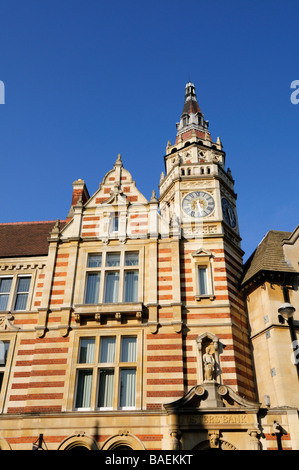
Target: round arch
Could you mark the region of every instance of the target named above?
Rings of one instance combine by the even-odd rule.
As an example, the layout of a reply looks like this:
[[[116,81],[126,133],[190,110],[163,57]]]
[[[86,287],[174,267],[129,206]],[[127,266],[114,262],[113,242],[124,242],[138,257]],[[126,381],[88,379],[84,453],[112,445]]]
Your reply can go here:
[[[212,446],[211,445],[210,440],[207,440],[202,442],[198,444],[192,449],[193,451],[202,450],[237,450],[237,448],[233,445],[226,441],[224,441],[220,439],[219,442],[219,446],[216,447]]]
[[[70,436],[63,440],[61,444],[59,445],[58,450],[70,450],[74,451],[85,450],[99,450],[98,444],[97,443],[93,437],[85,435],[86,434],[76,434],[78,435],[74,435]]]
[[[142,442],[135,436],[129,433],[125,433],[127,434],[119,434],[109,437],[103,444],[101,450],[145,450],[145,448]]]

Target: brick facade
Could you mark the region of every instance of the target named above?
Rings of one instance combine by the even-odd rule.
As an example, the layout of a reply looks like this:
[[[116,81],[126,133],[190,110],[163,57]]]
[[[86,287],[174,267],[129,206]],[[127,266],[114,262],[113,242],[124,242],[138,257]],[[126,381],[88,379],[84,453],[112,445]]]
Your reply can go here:
[[[0,341],[10,346],[0,371],[2,379],[0,400],[1,414],[0,448],[30,449],[41,432],[49,449],[71,449],[77,445],[92,449],[116,449],[120,445],[133,449],[155,450],[213,448],[259,449],[259,413],[246,307],[239,286],[243,265],[238,224],[230,226],[224,219],[220,198],[228,199],[237,217],[233,179],[224,166],[225,155],[219,139],[214,144],[198,107],[190,107],[198,113],[178,133],[174,147],[168,144],[165,159],[166,174],[161,175],[159,199],[154,193],[149,201],[141,194],[119,156],[94,195],[90,196],[83,180],[74,181],[71,208],[65,221],[47,222],[47,233],[43,223],[1,225],[8,240],[10,230],[21,229],[23,242],[1,246],[0,278],[11,286],[7,305],[0,313]],[[189,219],[177,210],[186,196],[201,192],[213,197],[213,209],[207,217]],[[114,358],[103,363],[100,356],[106,339],[115,345]],[[207,380],[204,357],[210,347],[215,366],[211,377]],[[122,356],[125,339],[132,339],[137,351],[126,361]],[[82,362],[80,356],[82,340],[93,352],[93,358]],[[14,308],[17,295],[27,295],[26,308]],[[21,278],[30,279],[30,289],[24,293],[17,289]],[[113,400],[102,386],[104,379],[107,387],[113,375]],[[126,373],[137,379],[134,388],[123,381]],[[112,283],[114,300],[107,301],[109,276]],[[273,447],[268,425],[265,440]],[[210,430],[217,433],[217,441],[211,439]],[[283,439],[289,448],[290,433]],[[121,396],[124,386],[130,398]],[[32,240],[39,249],[32,252]],[[113,265],[108,263],[111,253],[114,257]],[[97,260],[88,264],[92,255]]]

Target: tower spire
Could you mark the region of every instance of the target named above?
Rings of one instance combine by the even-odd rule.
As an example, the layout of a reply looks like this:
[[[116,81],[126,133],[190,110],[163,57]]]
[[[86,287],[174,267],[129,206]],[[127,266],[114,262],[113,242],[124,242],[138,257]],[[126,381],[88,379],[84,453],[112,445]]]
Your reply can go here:
[[[194,130],[197,137],[203,138],[208,131],[208,121],[205,121],[203,114],[200,108],[198,103],[194,84],[190,80],[185,87],[185,100],[181,116],[180,121],[177,125],[177,141],[179,137],[183,140],[190,139],[190,131]]]

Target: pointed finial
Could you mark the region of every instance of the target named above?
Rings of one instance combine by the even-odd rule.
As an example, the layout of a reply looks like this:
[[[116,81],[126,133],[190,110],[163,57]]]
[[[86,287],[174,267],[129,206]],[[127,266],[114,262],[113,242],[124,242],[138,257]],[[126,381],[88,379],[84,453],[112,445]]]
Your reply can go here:
[[[51,235],[58,235],[60,231],[60,219],[57,219],[54,226],[51,231]]]
[[[150,202],[156,202],[157,201],[155,189],[154,191],[153,189]]]
[[[122,166],[122,163],[121,154],[119,153],[116,160],[115,165],[118,166]]]
[[[218,135],[216,143],[218,147],[218,148],[222,149],[223,147],[222,143]]]

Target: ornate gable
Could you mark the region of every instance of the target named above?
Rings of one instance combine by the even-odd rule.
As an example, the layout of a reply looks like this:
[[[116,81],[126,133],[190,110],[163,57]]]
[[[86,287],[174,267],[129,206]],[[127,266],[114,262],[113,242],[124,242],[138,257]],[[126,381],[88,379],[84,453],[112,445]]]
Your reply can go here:
[[[150,230],[149,225],[150,216],[149,215],[151,205],[148,201],[137,188],[135,182],[128,170],[124,169],[120,154],[119,154],[113,168],[105,175],[96,192],[84,203],[82,198],[78,199],[72,209],[72,217],[62,233],[63,238],[79,237],[84,238],[96,238],[106,243],[111,239],[118,239],[122,242],[125,242],[127,238],[141,238],[146,237]]]
[[[135,181],[133,181],[132,177],[128,170],[124,169],[121,158],[121,155],[119,154],[112,170],[109,171],[104,177],[102,182],[100,183],[99,188],[93,196],[89,200],[85,206],[86,210],[93,207],[97,207],[104,203],[109,204],[113,203],[112,195],[118,194],[122,196],[121,203],[123,203],[124,198],[128,204],[129,203],[148,204],[147,200],[136,187]]]
[[[181,414],[185,412],[189,414],[190,412],[195,413],[209,409],[214,410],[220,408],[220,411],[223,411],[223,408],[239,408],[239,411],[249,411],[257,413],[260,407],[260,403],[253,402],[243,398],[233,391],[229,386],[218,383],[214,381],[206,381],[201,384],[197,385],[189,390],[185,396],[171,403],[163,405],[168,413],[178,412]]]

